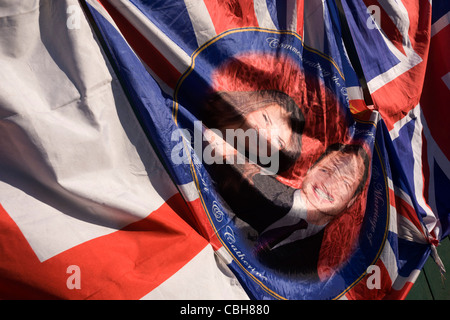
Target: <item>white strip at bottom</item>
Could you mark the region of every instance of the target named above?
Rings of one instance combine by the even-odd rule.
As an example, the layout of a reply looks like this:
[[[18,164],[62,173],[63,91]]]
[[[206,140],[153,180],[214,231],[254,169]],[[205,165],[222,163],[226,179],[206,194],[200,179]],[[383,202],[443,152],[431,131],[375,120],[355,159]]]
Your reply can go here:
[[[204,249],[197,254],[193,259],[163,283],[140,299],[143,300],[242,300],[249,300],[248,296],[237,280],[220,258],[216,257],[216,254],[209,244]]]

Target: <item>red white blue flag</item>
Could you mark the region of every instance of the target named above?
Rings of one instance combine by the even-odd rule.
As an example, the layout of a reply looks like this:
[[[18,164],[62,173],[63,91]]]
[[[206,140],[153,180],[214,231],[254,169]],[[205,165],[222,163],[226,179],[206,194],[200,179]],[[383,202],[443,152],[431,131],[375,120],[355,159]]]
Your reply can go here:
[[[450,92],[449,32],[450,6],[446,0],[341,0],[337,1],[213,0],[148,1],[144,0],[60,0],[0,5],[0,78],[0,297],[8,299],[316,299],[404,299],[430,255],[445,272],[435,247],[450,233],[450,165],[449,132],[445,123]]]

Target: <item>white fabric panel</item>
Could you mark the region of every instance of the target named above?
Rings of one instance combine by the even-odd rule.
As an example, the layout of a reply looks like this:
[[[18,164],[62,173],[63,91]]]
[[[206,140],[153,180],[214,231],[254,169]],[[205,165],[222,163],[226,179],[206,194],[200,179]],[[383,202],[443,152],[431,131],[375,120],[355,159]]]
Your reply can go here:
[[[205,299],[216,300],[229,299],[248,300],[249,298],[235,277],[229,270],[227,266],[222,262],[220,258],[214,256],[214,252],[211,246],[209,245],[182,268],[162,284],[151,292],[143,297],[142,300],[182,300],[186,299],[193,300],[201,300]]]
[[[274,23],[273,22],[269,12],[268,9],[266,0],[254,0],[254,7],[255,13],[259,26],[259,27],[264,28],[276,30],[277,29]]]
[[[191,0],[184,0],[188,13],[192,22],[192,24],[197,41],[199,47],[217,35],[215,29],[214,25],[212,21],[206,6],[203,1]]]
[[[191,182],[181,185],[178,186],[181,193],[186,201],[194,201],[199,198],[199,192],[196,186],[194,181],[191,181]]]
[[[121,88],[111,71],[76,0],[40,2],[40,6],[31,6],[29,1],[22,2],[10,1],[0,4],[0,94],[0,202],[19,227],[41,261],[45,260],[80,243],[111,232],[143,218],[159,207],[177,191],[162,166],[138,124]],[[72,29],[67,27],[68,18],[79,19],[79,27]],[[72,5],[79,9],[79,15],[67,10]]]
[[[414,269],[407,277],[397,276],[395,280],[395,282],[393,282],[392,287],[393,290],[400,290],[408,283],[406,282],[414,283],[420,274],[420,270],[416,269]]]

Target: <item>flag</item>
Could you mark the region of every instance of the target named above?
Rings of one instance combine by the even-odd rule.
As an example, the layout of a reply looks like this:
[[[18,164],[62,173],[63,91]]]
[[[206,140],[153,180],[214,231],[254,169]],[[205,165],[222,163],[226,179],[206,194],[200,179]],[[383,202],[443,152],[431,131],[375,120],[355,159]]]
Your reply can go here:
[[[442,122],[446,113],[445,102],[450,90],[449,65],[445,58],[450,7],[443,1],[378,1],[374,0],[310,1],[221,1],[68,0],[1,6],[1,45],[2,86],[1,90],[0,189],[0,297],[8,299],[290,299],[404,299],[430,254],[444,271],[435,247],[449,234],[449,204],[445,196],[449,187],[448,132]],[[276,239],[263,240],[277,233]]]
[[[189,225],[190,211],[147,138],[132,110],[128,98],[109,61],[96,39],[78,1],[51,1],[43,3],[35,2],[2,4],[1,48],[2,84],[0,156],[1,160],[0,295],[2,299],[166,299],[188,297],[198,299],[205,297],[219,299],[246,299],[247,295],[232,275],[221,271],[210,243]]]

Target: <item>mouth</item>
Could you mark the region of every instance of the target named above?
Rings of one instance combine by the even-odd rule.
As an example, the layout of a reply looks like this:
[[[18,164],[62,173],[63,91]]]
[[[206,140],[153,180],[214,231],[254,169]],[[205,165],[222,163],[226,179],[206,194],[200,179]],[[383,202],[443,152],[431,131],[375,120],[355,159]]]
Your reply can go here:
[[[321,199],[325,200],[332,203],[333,201],[334,203],[334,198],[328,193],[324,191],[316,186],[313,186],[313,190],[317,197]]]

